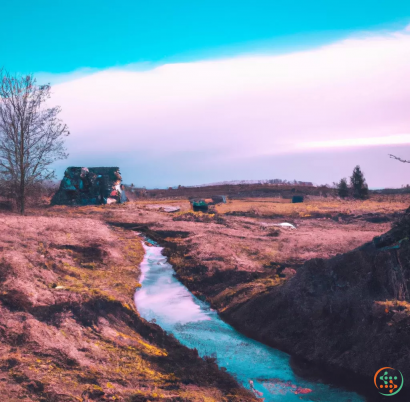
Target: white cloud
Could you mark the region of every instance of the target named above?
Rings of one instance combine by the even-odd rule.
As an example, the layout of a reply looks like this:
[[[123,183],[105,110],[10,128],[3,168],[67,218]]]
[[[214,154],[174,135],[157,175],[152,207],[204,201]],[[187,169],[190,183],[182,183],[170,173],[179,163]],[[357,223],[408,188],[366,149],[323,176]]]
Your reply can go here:
[[[385,136],[379,137],[357,138],[350,138],[334,140],[324,141],[315,141],[311,142],[301,143],[296,146],[299,148],[305,149],[312,148],[333,148],[372,146],[387,145],[410,144],[410,134],[402,134],[400,135]]]
[[[299,152],[313,148],[408,143],[408,135],[399,135],[410,131],[410,30],[401,31],[345,40],[313,50],[276,56],[266,55],[239,57],[222,60],[163,65],[147,71],[132,71],[128,68],[112,69],[83,76],[55,85],[52,101],[62,106],[64,118],[73,133],[69,141],[71,155],[79,156],[99,152],[102,164],[107,154],[134,152],[149,155],[162,164],[166,156],[168,164],[184,153],[205,152],[211,164],[215,155],[233,158]]]

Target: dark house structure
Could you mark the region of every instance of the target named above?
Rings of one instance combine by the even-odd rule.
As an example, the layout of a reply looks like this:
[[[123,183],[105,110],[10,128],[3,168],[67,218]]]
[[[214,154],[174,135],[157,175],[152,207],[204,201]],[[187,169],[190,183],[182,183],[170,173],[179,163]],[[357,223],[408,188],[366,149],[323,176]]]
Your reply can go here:
[[[93,167],[89,168],[83,167],[68,167],[66,170],[58,191],[56,192],[51,201],[51,205],[90,205],[103,204],[120,203],[126,201],[125,194],[121,184],[122,180],[118,167]]]

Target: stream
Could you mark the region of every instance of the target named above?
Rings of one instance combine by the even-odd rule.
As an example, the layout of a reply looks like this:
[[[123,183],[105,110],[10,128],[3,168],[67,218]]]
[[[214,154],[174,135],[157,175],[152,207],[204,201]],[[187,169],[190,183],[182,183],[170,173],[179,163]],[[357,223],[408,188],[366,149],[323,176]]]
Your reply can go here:
[[[149,246],[144,245],[146,254],[141,265],[141,287],[135,292],[135,302],[140,315],[147,320],[153,320],[166,331],[173,334],[181,343],[190,348],[196,348],[200,356],[208,356],[215,357],[219,366],[223,367],[241,383],[266,401],[297,402],[303,401],[348,402],[364,401],[364,398],[355,393],[318,382],[307,381],[296,375],[291,368],[289,355],[246,337],[224,322],[210,306],[197,298],[180,282],[175,278],[173,269],[161,252],[162,248],[155,245]]]

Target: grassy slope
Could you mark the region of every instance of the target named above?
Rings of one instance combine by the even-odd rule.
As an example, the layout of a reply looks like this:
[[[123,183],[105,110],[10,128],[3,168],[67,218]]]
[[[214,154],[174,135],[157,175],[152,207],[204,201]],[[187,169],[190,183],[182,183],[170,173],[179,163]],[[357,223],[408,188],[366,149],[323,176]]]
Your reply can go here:
[[[371,243],[365,248],[338,257],[389,230],[392,217],[407,207],[408,199],[404,197],[379,197],[365,202],[326,200],[317,200],[300,205],[271,204],[254,216],[214,216],[184,212],[175,214],[173,218],[167,214],[155,213],[138,206],[139,223],[144,222],[153,230],[148,232],[168,248],[170,259],[180,279],[195,293],[206,298],[230,322],[247,334],[327,367],[342,369],[342,376],[355,373],[364,376],[371,392],[375,392],[371,380],[375,370],[385,364],[403,367],[408,356],[409,295],[408,244],[403,242],[400,251],[386,250]],[[272,236],[262,223],[284,221],[284,217],[294,220],[298,227],[296,231],[279,230],[278,237]],[[240,201],[220,206],[221,213],[256,208],[262,200]],[[114,217],[118,221],[136,222],[125,212]],[[385,244],[395,246],[405,235]],[[305,213],[313,210],[319,215],[307,217]]]
[[[109,228],[101,222],[108,221],[131,227],[148,226],[172,251],[171,260],[183,282],[198,295],[204,295],[219,311],[228,313],[259,299],[285,284],[294,276],[303,262],[311,258],[327,257],[348,251],[389,229],[389,223],[376,221],[380,217],[389,217],[406,207],[408,201],[404,198],[387,196],[365,202],[313,200],[303,204],[270,204],[264,200],[236,200],[222,207],[221,214],[209,215],[189,212],[187,202],[164,200],[166,204],[181,204],[181,213],[169,214],[149,209],[150,200],[118,206],[73,208],[57,207],[35,212],[36,216],[21,218],[10,215],[0,216],[6,231],[0,234],[0,250],[4,256],[0,270],[0,336],[4,341],[0,353],[0,389],[11,400],[81,400],[81,394],[87,393],[100,400],[116,398],[126,400],[138,390],[134,400],[232,400],[253,400],[249,395],[233,397],[228,395],[244,393],[210,361],[204,362],[163,333],[159,327],[141,319],[132,307],[132,292],[137,285],[135,268],[142,256],[142,250],[132,231]],[[295,232],[270,228],[271,222],[293,221],[299,226]],[[241,216],[229,216],[230,212],[246,213]]]
[[[187,401],[250,401],[254,399],[210,359],[201,360],[195,351],[185,348],[155,325],[142,319],[134,308],[132,297],[137,286],[138,266],[144,256],[140,241],[133,232],[107,227],[101,220],[84,217],[98,218],[111,210],[94,207],[75,209],[59,207],[43,216],[41,211],[34,216],[21,217],[10,214],[0,214],[2,229],[0,236],[0,391],[6,401],[76,401],[97,400],[144,401],[148,400]]]

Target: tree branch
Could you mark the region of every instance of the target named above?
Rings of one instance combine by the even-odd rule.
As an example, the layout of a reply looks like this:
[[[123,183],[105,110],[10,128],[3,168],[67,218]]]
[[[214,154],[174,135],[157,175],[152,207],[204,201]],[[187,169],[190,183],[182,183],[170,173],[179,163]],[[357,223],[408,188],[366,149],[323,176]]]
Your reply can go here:
[[[397,160],[403,163],[410,163],[410,161],[409,160],[405,160],[395,156],[391,154],[389,154],[390,158],[396,159]]]

